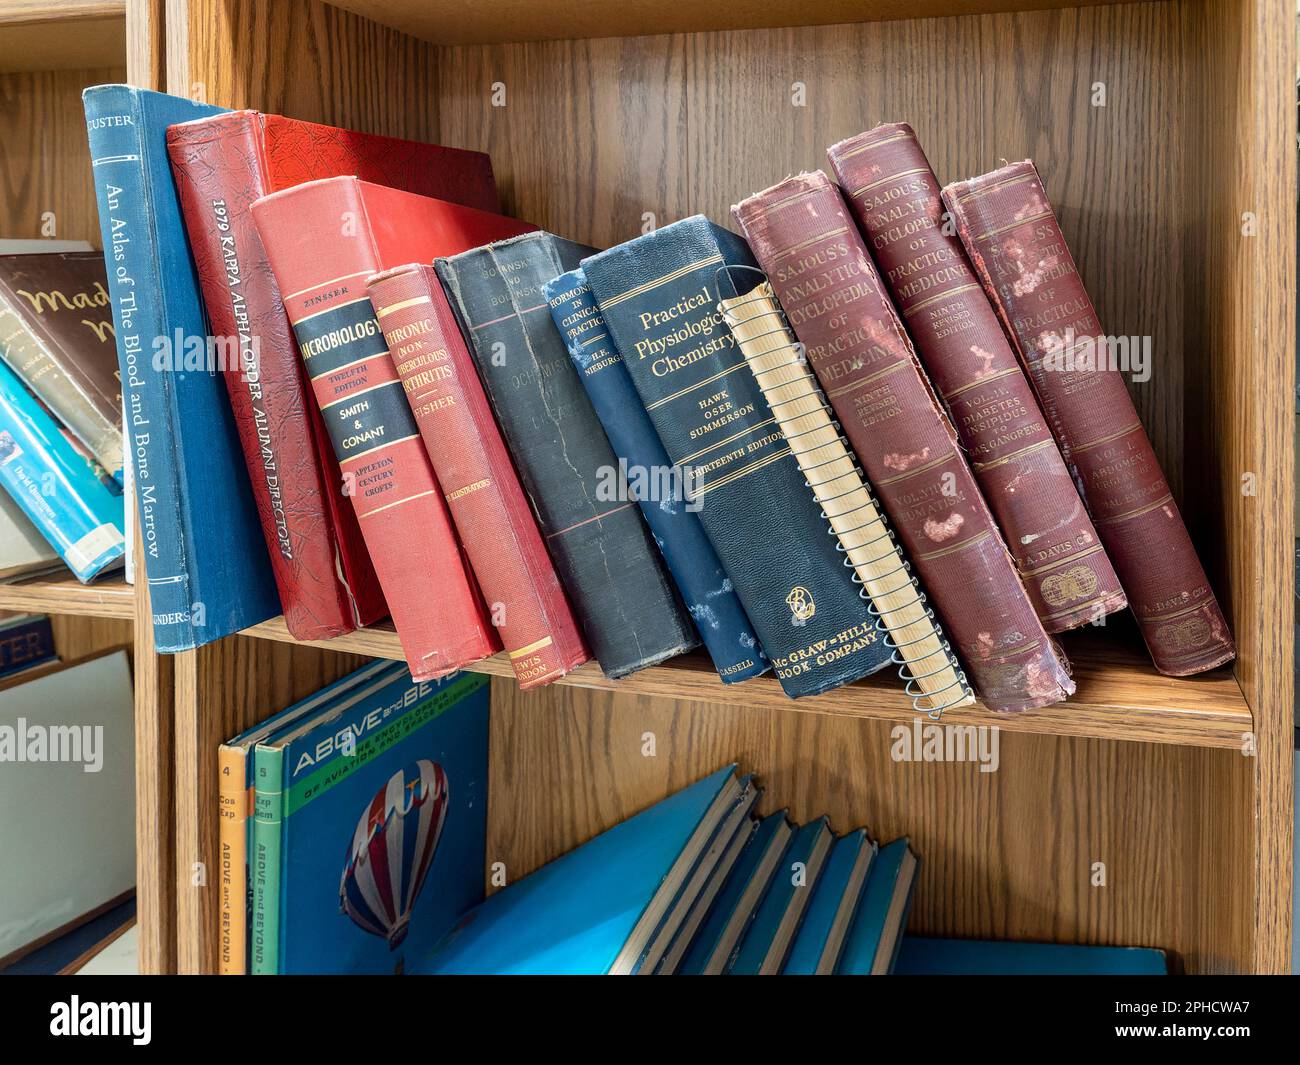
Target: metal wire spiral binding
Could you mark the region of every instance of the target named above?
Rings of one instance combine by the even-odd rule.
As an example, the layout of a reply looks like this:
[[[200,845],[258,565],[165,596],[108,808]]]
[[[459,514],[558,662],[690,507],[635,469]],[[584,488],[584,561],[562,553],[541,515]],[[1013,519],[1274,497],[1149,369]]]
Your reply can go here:
[[[778,401],[785,405],[812,398],[816,404],[815,408],[794,416],[791,421],[822,413],[828,418],[836,438],[813,450],[839,443],[845,452],[807,468],[804,483],[820,507],[819,513],[835,543],[835,550],[845,556],[842,564],[852,571],[850,576],[874,621],[875,628],[891,653],[890,660],[904,684],[904,690],[917,712],[924,712],[918,704],[922,699],[933,702],[946,698],[942,703],[925,712],[935,721],[950,707],[963,703],[974,693],[922,590],[909,562],[902,556],[896,537],[837,418],[816,381],[811,379],[808,390]],[[909,601],[882,611],[867,592],[842,540],[878,522],[884,532],[858,546],[861,550],[885,541],[884,550],[860,565],[867,567],[895,556],[901,564],[876,578],[880,582],[901,573],[917,594]],[[814,484],[807,477],[822,467],[840,462],[847,458],[867,498],[866,502],[843,513],[839,518],[863,509],[868,512],[866,519],[841,533],[836,532],[826,511],[826,505],[857,492],[859,486],[825,499],[818,495],[818,487],[848,475],[842,474]],[[934,629],[910,640],[898,642],[889,628],[888,616],[919,606],[923,609],[923,618]],[[933,635],[939,638],[939,648],[908,662],[901,652]],[[752,341],[779,334],[787,341],[792,334],[779,303],[772,299],[779,323],[776,328],[753,335]],[[955,674],[955,682],[933,692],[925,692],[918,682],[942,673],[951,668]],[[789,366],[804,366],[807,360],[796,355],[756,373],[754,377]],[[732,270],[747,270],[767,280],[763,271],[747,266],[724,266],[715,271],[715,286],[718,276]],[[782,432],[788,442],[827,428],[824,423],[793,434]],[[936,656],[942,656],[936,668],[917,674],[914,668]],[[730,328],[736,324],[728,311],[719,306],[719,311]],[[759,389],[772,406],[768,388],[759,383]],[[771,351],[758,357],[765,358],[776,353]],[[906,624],[915,625],[922,619],[914,619]],[[739,305],[754,301],[741,298]],[[892,592],[904,587],[901,582]]]

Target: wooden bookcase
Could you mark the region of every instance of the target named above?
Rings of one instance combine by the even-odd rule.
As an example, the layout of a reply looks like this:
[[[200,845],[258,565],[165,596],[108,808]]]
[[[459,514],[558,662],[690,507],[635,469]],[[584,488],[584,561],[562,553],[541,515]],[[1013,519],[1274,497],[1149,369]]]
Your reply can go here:
[[[1295,344],[1295,22],[1290,0],[1164,0],[1152,3],[1054,3],[1049,0],[745,0],[712,6],[637,0],[336,0],[157,0],[52,4],[0,1],[0,173],[7,186],[0,232],[38,236],[42,211],[59,212],[61,237],[97,233],[78,94],[82,85],[115,78],[205,100],[490,151],[509,211],[562,234],[602,247],[697,211],[729,225],[729,204],[798,170],[825,167],[826,145],[884,120],[909,120],[945,181],[1028,156],[1037,160],[1107,330],[1153,338],[1154,373],[1132,392],[1239,641],[1234,669],[1184,681],[1157,676],[1126,619],[1063,641],[1077,669],[1078,696],[1062,706],[996,721],[979,706],[947,719],[1003,726],[999,769],[892,761],[890,728],[914,716],[897,685],[880,678],[794,704],[768,679],[726,689],[699,659],[684,658],[613,684],[587,666],[555,688],[521,695],[509,679],[494,680],[488,854],[514,878],[731,759],[762,775],[770,797],[800,819],[828,812],[837,831],[864,824],[881,839],[908,833],[923,861],[910,927],[926,933],[1167,947],[1187,972],[1278,972],[1289,968],[1291,929],[1292,357]],[[142,968],[201,973],[216,968],[215,748],[222,739],[366,660],[400,655],[392,630],[365,631],[329,644],[297,645],[277,620],[174,659],[152,655],[143,590],[55,581],[0,588],[0,608],[54,612],[62,639],[83,647],[134,636],[137,687]],[[489,660],[482,670],[504,679],[506,664]]]

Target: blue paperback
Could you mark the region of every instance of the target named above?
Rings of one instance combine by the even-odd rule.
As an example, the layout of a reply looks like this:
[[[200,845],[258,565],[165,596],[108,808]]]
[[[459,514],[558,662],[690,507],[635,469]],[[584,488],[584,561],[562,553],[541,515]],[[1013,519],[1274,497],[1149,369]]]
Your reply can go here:
[[[242,338],[210,338],[164,139],[169,125],[219,114],[226,109],[125,85],[101,85],[85,89],[83,98],[125,407],[124,438],[132,471],[157,650],[166,654],[208,643],[282,613],[229,402],[222,369],[231,358],[242,359]]]
[[[76,449],[44,407],[31,395],[6,364],[0,363],[0,482],[81,582],[88,582],[101,573],[122,564],[125,552],[123,499],[119,487],[107,477],[101,479],[92,463]]]
[[[484,894],[488,768],[488,677],[461,671],[433,681],[414,682],[404,670],[395,678],[382,676],[361,688],[349,690],[326,710],[257,745],[255,851],[251,865],[266,861],[265,877],[254,874],[254,928],[262,914],[265,950],[252,952],[254,973],[400,973],[430,950]]]

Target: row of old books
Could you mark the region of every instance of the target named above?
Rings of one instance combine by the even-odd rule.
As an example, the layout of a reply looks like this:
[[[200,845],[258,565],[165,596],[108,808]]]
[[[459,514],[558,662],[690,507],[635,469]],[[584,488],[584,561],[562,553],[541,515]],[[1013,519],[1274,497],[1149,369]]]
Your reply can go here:
[[[0,580],[15,580],[67,566],[83,583],[120,568],[127,562],[121,394],[103,255],[73,242],[0,240]]]
[[[220,766],[219,970],[225,974],[403,973],[408,974],[880,974],[907,972],[1075,971],[1165,965],[1159,952],[913,939],[904,936],[919,865],[906,837],[879,847],[862,828],[836,836],[825,817],[799,825],[765,799],[758,780],[729,765],[653,804],[529,874],[518,877],[488,848],[488,680],[468,671],[420,682],[400,663],[375,662],[224,743]]]
[[[702,645],[727,684],[773,671],[788,696],[815,695],[895,663],[919,709],[935,711],[980,697],[992,709],[1011,712],[1061,701],[1074,690],[1067,661],[1052,636],[1131,605],[1159,670],[1183,676],[1230,660],[1232,640],[1109,350],[1032,163],[941,189],[909,127],[885,125],[830,149],[839,186],[820,172],[792,177],[733,208],[747,240],[696,215],[601,252],[504,215],[486,155],[368,136],[254,112],[234,112],[124,86],[97,86],[84,94],[157,645],[164,652],[191,647],[283,613],[293,636],[324,640],[391,615],[413,677],[435,679],[504,649],[522,687],[547,684],[592,658],[614,679]]]

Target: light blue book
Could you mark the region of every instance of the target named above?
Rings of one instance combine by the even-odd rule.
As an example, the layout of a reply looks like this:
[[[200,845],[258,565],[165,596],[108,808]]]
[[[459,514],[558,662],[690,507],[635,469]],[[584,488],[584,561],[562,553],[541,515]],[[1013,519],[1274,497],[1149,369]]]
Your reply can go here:
[[[459,671],[433,681],[416,682],[402,666],[396,676],[381,673],[372,682],[343,694],[322,711],[283,730],[256,747],[256,861],[267,855],[265,880],[255,882],[254,931],[262,935],[260,954],[255,938],[251,969],[256,973],[401,973],[413,961],[424,956],[484,894],[487,795],[488,677]]]
[[[786,975],[829,975],[834,973],[859,898],[877,849],[860,828],[836,840],[826,865],[818,879],[817,886],[783,970]]]
[[[670,975],[675,973],[701,926],[748,844],[758,829],[759,822],[753,818],[752,811],[761,796],[761,789],[754,788],[749,793],[752,798],[747,802],[737,803],[744,815],[733,825],[724,826],[723,832],[728,834],[725,846],[702,889],[696,895],[669,946],[653,970],[658,975]]]
[[[773,876],[794,835],[794,829],[787,817],[787,811],[782,810],[761,820],[690,944],[676,970],[683,975],[717,975],[724,972],[737,944],[744,935],[772,881]]]
[[[1070,945],[1043,943],[966,940],[905,936],[894,971],[898,975],[1168,975],[1165,951],[1147,948]]]
[[[125,408],[124,437],[132,474],[157,651],[167,654],[205,644],[278,615],[282,611],[229,400],[224,371],[244,365],[241,337],[210,338],[166,146],[168,126],[221,113],[226,109],[126,85],[99,85],[84,89],[83,99]]]
[[[873,862],[846,940],[836,973],[844,975],[885,975],[892,972],[908,917],[918,861],[909,848],[907,838],[903,837],[880,849]]]
[[[77,450],[43,406],[4,363],[0,361],[0,483],[82,583],[87,582],[103,572],[122,564],[125,551],[123,497],[115,482],[99,476],[95,466]]]
[[[668,797],[495,894],[465,916],[423,964],[413,964],[411,972],[434,973],[595,975],[635,973],[674,901],[680,902],[681,891],[745,790],[731,765]]]
[[[833,836],[827,819],[823,817],[798,829],[783,859],[776,868],[772,883],[738,949],[728,971],[731,975],[774,975],[780,973],[832,847]]]

